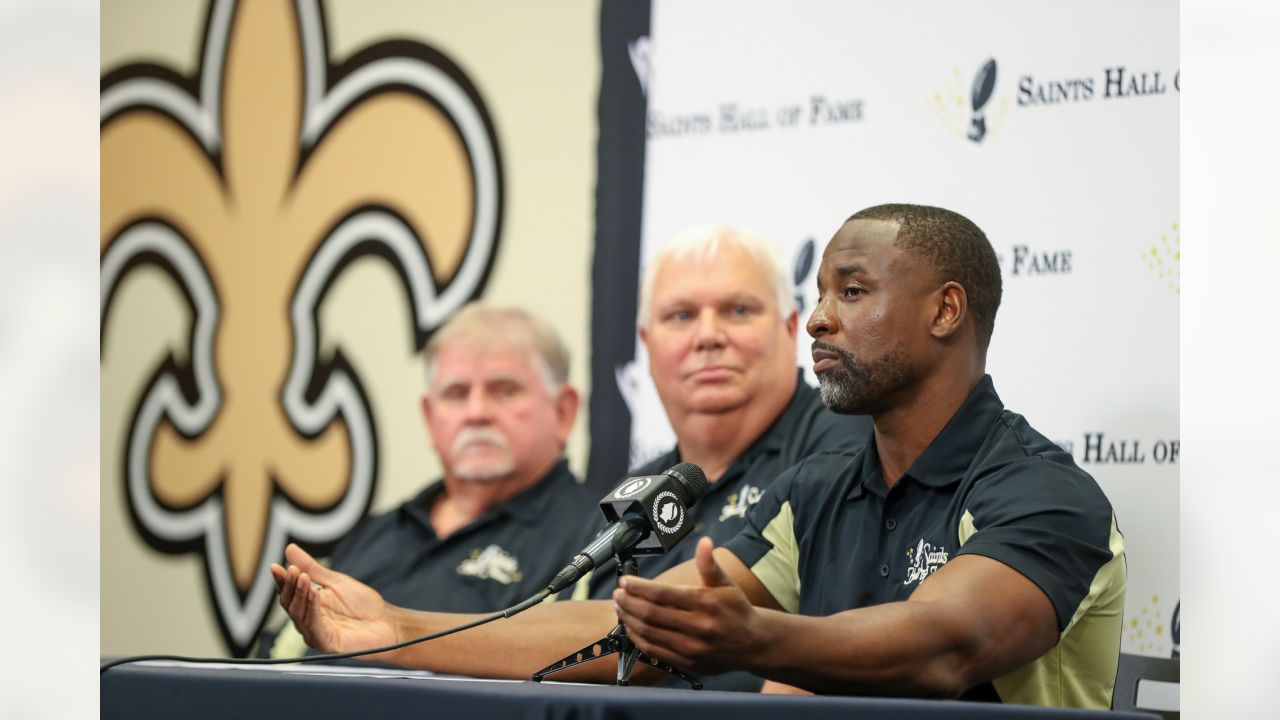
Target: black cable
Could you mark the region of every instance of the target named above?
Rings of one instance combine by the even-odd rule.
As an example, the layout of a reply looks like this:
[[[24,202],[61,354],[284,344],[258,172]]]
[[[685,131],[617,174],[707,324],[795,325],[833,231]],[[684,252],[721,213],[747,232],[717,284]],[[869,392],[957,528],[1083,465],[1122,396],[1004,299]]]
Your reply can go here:
[[[161,660],[195,663],[228,663],[252,665],[268,665],[326,661],[343,659],[395,650],[469,629],[503,618],[508,618],[537,604],[550,595],[550,589],[546,588],[522,602],[509,608],[460,626],[436,633],[415,638],[390,645],[348,652],[288,658],[250,658],[244,659],[226,658],[190,657],[175,655],[146,655],[121,658],[103,664],[100,668],[100,674],[116,666],[135,662]]]

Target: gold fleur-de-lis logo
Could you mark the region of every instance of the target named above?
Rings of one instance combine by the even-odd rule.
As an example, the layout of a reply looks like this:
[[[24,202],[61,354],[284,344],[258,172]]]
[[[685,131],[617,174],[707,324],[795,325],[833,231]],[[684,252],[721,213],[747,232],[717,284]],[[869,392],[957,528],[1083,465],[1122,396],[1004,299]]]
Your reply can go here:
[[[341,346],[321,352],[318,307],[338,272],[361,255],[381,256],[397,270],[411,314],[416,347],[458,308],[479,294],[491,267],[501,223],[502,187],[498,147],[483,102],[459,68],[431,48],[407,40],[378,43],[336,66],[329,62],[324,20],[316,0],[214,0],[209,11],[199,73],[190,79],[153,65],[130,65],[103,76],[101,97],[101,319],[104,339],[112,327],[111,300],[137,267],[158,267],[180,287],[190,309],[190,335],[180,347],[155,347],[153,369],[122,436],[126,495],[135,526],[149,544],[166,552],[200,552],[225,640],[234,654],[245,654],[265,619],[274,593],[267,567],[293,539],[321,549],[342,537],[368,509],[376,478],[377,436],[357,371],[343,357]]]

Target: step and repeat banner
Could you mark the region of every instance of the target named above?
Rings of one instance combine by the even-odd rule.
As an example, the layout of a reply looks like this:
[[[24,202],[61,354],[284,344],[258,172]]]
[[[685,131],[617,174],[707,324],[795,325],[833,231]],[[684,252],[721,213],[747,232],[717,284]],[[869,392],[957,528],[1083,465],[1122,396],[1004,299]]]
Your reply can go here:
[[[648,17],[628,9],[613,53],[626,59],[610,86],[610,48],[605,37],[605,91],[615,87],[632,109],[620,138],[641,170],[621,163],[610,178],[602,161],[600,182],[631,198],[637,219],[623,230],[634,240],[632,277],[679,229],[716,221],[748,229],[772,241],[793,275],[804,319],[816,300],[814,258],[850,213],[885,201],[939,205],[965,214],[987,232],[1003,266],[1004,294],[987,367],[1005,403],[1058,443],[1097,479],[1114,504],[1128,552],[1129,574],[1124,651],[1165,656],[1178,653],[1179,305],[1178,8],[1169,2],[1089,3],[949,1],[893,3],[768,2],[656,0]],[[618,331],[613,338],[594,337],[598,352],[621,346],[611,367],[594,366],[597,401],[603,404],[610,369],[616,382],[610,399],[630,416],[629,441],[616,449],[635,465],[669,447],[674,440],[650,380],[642,345]],[[809,337],[801,332],[798,355],[807,367]],[[616,326],[623,327],[635,305],[615,311]],[[597,257],[597,298],[604,269]]]

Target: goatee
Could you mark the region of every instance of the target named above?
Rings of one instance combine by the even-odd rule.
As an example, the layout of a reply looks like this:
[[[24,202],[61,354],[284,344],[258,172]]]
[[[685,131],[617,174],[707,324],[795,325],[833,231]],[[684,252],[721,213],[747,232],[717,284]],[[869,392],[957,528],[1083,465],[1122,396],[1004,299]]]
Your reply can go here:
[[[910,365],[900,347],[887,356],[868,362],[861,362],[850,352],[838,346],[814,340],[813,349],[831,352],[839,358],[839,367],[818,374],[820,395],[825,405],[834,412],[855,415],[875,414],[883,405],[886,395],[908,382]]]

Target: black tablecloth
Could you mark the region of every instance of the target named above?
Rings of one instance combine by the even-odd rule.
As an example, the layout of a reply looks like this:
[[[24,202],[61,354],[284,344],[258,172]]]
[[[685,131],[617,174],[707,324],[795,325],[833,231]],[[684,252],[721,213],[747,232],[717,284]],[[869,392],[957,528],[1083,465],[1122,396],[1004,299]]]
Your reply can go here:
[[[1140,713],[1113,713],[943,701],[866,698],[770,696],[712,691],[478,680],[399,671],[344,670],[337,668],[276,670],[253,667],[143,664],[117,667],[100,676],[101,717],[140,720],[151,718],[272,718],[305,717],[311,720],[363,718],[556,718],[664,720],[707,720],[718,716],[744,720],[819,718],[949,719],[1086,718],[1113,720],[1154,717]]]

